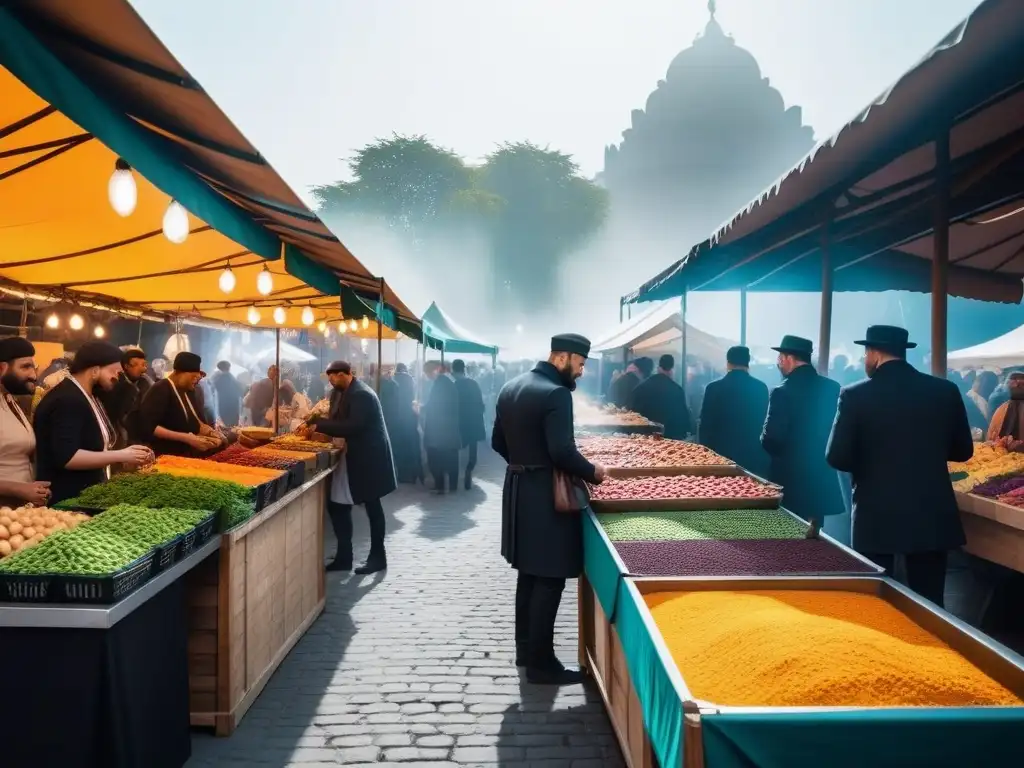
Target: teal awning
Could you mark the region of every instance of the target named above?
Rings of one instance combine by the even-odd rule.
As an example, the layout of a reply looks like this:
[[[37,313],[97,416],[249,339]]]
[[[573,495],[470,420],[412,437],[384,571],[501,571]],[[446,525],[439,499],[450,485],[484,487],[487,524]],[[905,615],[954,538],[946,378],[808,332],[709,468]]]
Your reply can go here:
[[[490,344],[477,338],[470,332],[462,327],[438,307],[433,301],[422,317],[423,333],[426,345],[434,348],[441,349],[448,353],[497,355],[499,349],[497,345]]]

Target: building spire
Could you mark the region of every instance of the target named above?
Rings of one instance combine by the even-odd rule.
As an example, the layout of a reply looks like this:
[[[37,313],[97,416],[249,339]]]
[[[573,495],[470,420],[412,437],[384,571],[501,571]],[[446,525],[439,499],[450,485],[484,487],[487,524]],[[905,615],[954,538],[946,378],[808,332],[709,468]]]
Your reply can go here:
[[[714,20],[715,18],[717,8],[716,7],[716,0],[709,0],[707,7],[710,14],[711,20]]]

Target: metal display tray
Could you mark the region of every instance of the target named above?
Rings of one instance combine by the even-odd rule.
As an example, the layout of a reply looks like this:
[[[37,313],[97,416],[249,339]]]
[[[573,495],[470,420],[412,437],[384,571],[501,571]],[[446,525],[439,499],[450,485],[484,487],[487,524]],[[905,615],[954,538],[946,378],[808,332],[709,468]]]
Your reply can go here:
[[[759,498],[690,498],[647,500],[629,499],[605,500],[591,499],[591,506],[595,512],[603,513],[608,512],[688,511],[706,511],[748,509],[779,509],[782,499],[781,495],[777,497]]]
[[[607,475],[612,478],[628,478],[646,476],[677,476],[681,475],[704,476],[739,476],[747,473],[742,468],[735,464],[730,463],[726,464],[662,466],[648,467],[619,467],[606,465]]]
[[[788,577],[682,577],[678,578],[640,577],[625,581],[631,599],[636,600],[647,631],[680,701],[701,714],[729,713],[734,714],[871,711],[888,710],[943,711],[946,707],[730,707],[696,699],[686,685],[684,671],[677,667],[643,598],[646,593],[668,592],[781,590],[806,590],[848,592],[874,595],[884,600],[1019,697],[1024,698],[1024,658],[892,580],[884,577],[844,577],[824,576]],[[1016,709],[1003,707],[977,707],[973,709]]]
[[[575,424],[575,431],[584,433],[629,435],[634,434],[664,434],[664,426],[653,422],[648,424],[590,423],[580,422]]]

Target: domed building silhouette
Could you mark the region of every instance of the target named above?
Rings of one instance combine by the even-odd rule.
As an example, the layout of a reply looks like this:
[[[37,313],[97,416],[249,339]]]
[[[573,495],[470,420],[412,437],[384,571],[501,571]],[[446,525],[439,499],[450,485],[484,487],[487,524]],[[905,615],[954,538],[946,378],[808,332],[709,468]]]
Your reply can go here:
[[[813,128],[803,125],[801,107],[785,105],[782,95],[764,77],[755,58],[725,33],[715,17],[716,4],[709,1],[710,18],[702,35],[673,59],[664,78],[649,96],[644,109],[632,110],[630,126],[622,134],[622,142],[605,148],[604,170],[596,179],[610,191],[613,223],[663,239],[677,251],[701,240],[768,186],[813,147]]]

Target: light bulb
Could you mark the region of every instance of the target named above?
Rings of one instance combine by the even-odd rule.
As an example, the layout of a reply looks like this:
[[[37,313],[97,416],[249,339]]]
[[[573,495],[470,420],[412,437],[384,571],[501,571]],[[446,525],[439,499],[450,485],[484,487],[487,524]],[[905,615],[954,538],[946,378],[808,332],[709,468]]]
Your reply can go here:
[[[76,313],[71,315],[69,319],[69,326],[71,329],[76,331],[81,330],[84,326],[84,319],[78,314]]]
[[[342,335],[346,333],[346,325],[344,321],[340,321],[338,325],[338,332]]]
[[[323,335],[325,340],[329,338],[330,336],[330,328],[324,323]]]
[[[101,324],[94,327],[94,335],[97,339],[101,339],[105,337],[106,333],[104,328]]]
[[[129,217],[136,209],[138,196],[136,183],[130,165],[119,157],[115,164],[115,170],[109,180],[108,185],[108,199],[115,212],[122,217]]]
[[[259,274],[257,280],[257,289],[260,294],[264,296],[270,295],[273,290],[273,278],[268,268],[265,265],[263,269]]]
[[[315,318],[314,315],[313,308],[308,305],[302,310],[301,319],[303,325],[309,326],[313,324]]]
[[[51,329],[58,329],[60,326],[60,320],[59,316],[55,313],[51,313],[46,320],[46,326]]]
[[[273,318],[275,322],[279,325],[284,324],[287,318],[285,309],[282,307],[276,307],[273,311]]]
[[[365,315],[362,319],[361,323],[362,327],[365,331],[369,326],[369,321],[368,319]]]
[[[328,326],[326,321],[323,320],[318,323],[318,330],[322,333],[328,333]]]
[[[349,327],[352,331],[356,331],[358,326],[357,325],[356,321],[354,319],[349,322]]]
[[[229,265],[227,266],[224,271],[220,274],[218,282],[221,291],[226,294],[230,294],[234,289],[236,285],[236,278]]]
[[[188,214],[185,208],[175,200],[171,200],[165,212],[162,223],[163,233],[168,240],[175,244],[181,244],[186,240],[189,234],[189,225]]]
[[[261,318],[261,314],[254,304],[249,309],[247,315],[247,319],[250,325],[255,325],[259,323]]]

